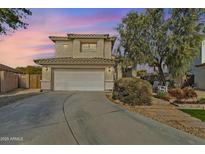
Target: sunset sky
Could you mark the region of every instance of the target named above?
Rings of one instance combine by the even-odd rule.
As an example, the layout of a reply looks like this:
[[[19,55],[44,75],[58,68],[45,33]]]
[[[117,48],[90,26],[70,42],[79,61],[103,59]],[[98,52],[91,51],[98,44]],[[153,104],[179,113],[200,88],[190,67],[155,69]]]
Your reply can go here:
[[[116,35],[117,33],[114,28],[120,23],[122,17],[124,17],[127,13],[134,9],[31,9],[33,15],[28,17],[26,21],[29,25],[27,29],[21,29],[15,32],[10,35],[4,36],[0,36],[0,63],[14,67],[20,66],[35,65],[33,59],[50,57],[54,57],[54,46],[53,42],[48,39],[48,36],[55,35],[64,36],[68,33],[108,33],[111,35]],[[142,9],[137,9],[137,11],[142,11]]]

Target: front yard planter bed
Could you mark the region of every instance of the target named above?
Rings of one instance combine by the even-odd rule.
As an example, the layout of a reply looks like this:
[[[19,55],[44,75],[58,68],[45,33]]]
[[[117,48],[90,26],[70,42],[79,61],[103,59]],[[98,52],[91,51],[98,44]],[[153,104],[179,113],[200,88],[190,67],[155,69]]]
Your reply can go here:
[[[205,98],[198,97],[198,95],[196,91],[194,89],[186,87],[187,88],[179,89],[181,88],[177,88],[169,90],[169,92],[157,92],[157,93],[153,95],[153,97],[167,101],[168,101],[172,104],[176,106],[180,105],[181,104],[191,104],[196,105],[205,104]]]
[[[196,101],[190,100],[186,101],[188,100],[178,101],[180,100],[172,100],[168,101],[171,102],[169,103],[179,108],[180,109],[201,109],[205,110],[205,103],[204,98]]]
[[[205,104],[205,99],[204,98],[198,99],[197,98],[193,99],[192,98],[186,99],[179,99],[173,98],[169,100],[171,102],[177,104]]]
[[[200,109],[205,110],[205,104],[181,104],[171,103],[174,105],[178,108],[181,109]]]
[[[163,92],[157,92],[157,93],[153,95],[153,97],[167,101],[169,101],[173,98],[167,93]]]
[[[205,104],[205,102],[195,101],[175,101],[172,103],[179,104]]]

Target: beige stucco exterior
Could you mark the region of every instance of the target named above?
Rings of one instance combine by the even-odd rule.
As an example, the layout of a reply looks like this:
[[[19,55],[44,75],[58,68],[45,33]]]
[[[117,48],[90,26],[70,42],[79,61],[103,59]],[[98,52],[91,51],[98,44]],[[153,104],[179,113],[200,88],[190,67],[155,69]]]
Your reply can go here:
[[[55,46],[55,57],[72,57],[73,55],[73,41],[69,40],[71,41],[56,41]]]
[[[107,41],[103,39],[72,39],[74,40],[60,41],[56,41],[55,44],[55,55],[57,58],[64,57],[82,58],[106,58],[111,59],[112,48],[112,44],[111,41]],[[81,43],[86,43],[93,42],[97,44],[97,48],[96,52],[82,52],[81,49]]]
[[[104,58],[109,58],[110,59],[112,55],[112,45],[111,41],[105,41],[104,48]]]
[[[45,67],[42,67],[42,76],[41,85],[41,89],[46,90],[51,90],[51,67],[47,66],[43,66]]]
[[[99,68],[99,69],[103,68],[105,70],[104,74],[105,76],[104,75],[105,82],[104,80],[105,85],[105,87],[104,85],[105,90],[111,90],[113,89],[114,81],[114,67],[112,66],[106,66],[100,65],[102,66],[88,65],[70,65],[53,65],[51,66],[44,66],[42,69],[42,75],[41,88],[44,90],[52,90],[53,88],[53,71],[56,69],[65,69],[63,70],[70,69],[95,69]]]
[[[70,57],[75,59],[76,58],[100,58],[111,59],[112,53],[112,47],[113,43],[112,40],[103,38],[71,38],[73,39],[67,38],[58,38],[56,39],[51,39],[54,41],[55,45],[55,58],[59,58]],[[101,64],[103,65],[97,64],[99,65],[93,64],[81,64],[77,65],[77,64],[72,65],[64,64],[56,64],[54,65],[51,64],[47,65],[43,65],[42,70],[42,75],[41,88],[44,90],[53,90],[54,88],[54,70],[58,69],[62,69],[66,70],[71,69],[95,69],[99,68],[104,70],[104,90],[112,90],[113,88],[114,82],[114,78],[115,70],[113,65],[109,65]],[[96,45],[96,51],[92,51],[82,52],[81,48],[81,44],[84,43],[88,43],[90,42],[95,43]]]
[[[114,75],[115,71],[113,66],[111,67],[106,67],[105,70],[105,90],[112,90],[114,85]]]

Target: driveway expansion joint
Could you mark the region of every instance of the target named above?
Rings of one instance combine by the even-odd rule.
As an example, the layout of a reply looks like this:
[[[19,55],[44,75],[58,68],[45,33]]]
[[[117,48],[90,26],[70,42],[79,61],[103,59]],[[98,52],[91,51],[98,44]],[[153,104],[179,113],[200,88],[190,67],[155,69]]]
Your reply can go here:
[[[65,113],[65,104],[69,98],[73,96],[75,93],[73,93],[71,94],[64,99],[63,104],[63,111],[64,117],[66,121],[68,127],[70,131],[72,136],[73,136],[74,139],[77,144],[80,145],[80,144],[75,135],[73,129],[72,131],[71,125],[70,125]]]

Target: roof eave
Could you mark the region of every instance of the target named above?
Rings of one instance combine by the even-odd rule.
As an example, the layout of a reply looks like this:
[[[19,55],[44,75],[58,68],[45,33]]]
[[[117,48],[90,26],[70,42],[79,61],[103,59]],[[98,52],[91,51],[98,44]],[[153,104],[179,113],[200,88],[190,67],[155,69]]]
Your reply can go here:
[[[91,35],[87,34],[67,34],[67,36],[49,36],[49,39],[53,41],[53,42],[60,41],[65,41],[73,39],[102,39],[111,40],[112,42],[116,42],[115,41],[117,37],[114,36],[110,37],[109,34],[95,34]]]
[[[76,34],[68,33],[67,36],[68,38],[75,39],[84,39],[82,38],[91,39],[93,38],[96,39],[98,38],[98,39],[102,38],[105,39],[109,38],[109,34]]]
[[[83,62],[85,63],[81,62],[80,63],[76,62],[69,62],[71,63],[67,62],[50,62],[45,59],[37,59],[33,61],[35,62],[35,63],[39,65],[108,65],[110,66],[115,64],[114,61],[106,62],[100,62],[98,63],[90,61],[91,62]]]
[[[205,63],[201,63],[203,64],[194,65],[197,67],[205,67]]]
[[[117,37],[116,36],[112,36],[111,38],[110,36],[110,40],[114,42],[116,41]]]
[[[55,36],[49,36],[49,39],[53,41],[53,42],[60,41],[64,41],[71,40],[67,37],[63,37]]]
[[[48,63],[40,62],[36,62],[36,64],[44,66],[43,65],[49,66],[50,65],[101,65],[112,66],[115,64],[113,63],[56,63],[58,62],[51,63],[53,62]]]
[[[11,67],[1,64],[0,65],[0,71],[6,71],[15,73],[20,74],[22,74],[22,72]]]

